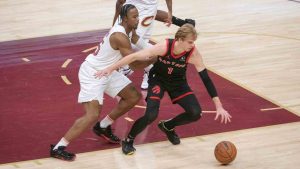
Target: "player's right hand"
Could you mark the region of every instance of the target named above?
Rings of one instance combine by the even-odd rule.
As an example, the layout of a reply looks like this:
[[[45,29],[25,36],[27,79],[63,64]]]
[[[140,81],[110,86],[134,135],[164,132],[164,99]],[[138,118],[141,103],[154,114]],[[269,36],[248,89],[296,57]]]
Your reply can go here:
[[[110,75],[111,73],[112,72],[108,69],[103,69],[105,70],[100,70],[95,73],[94,76],[95,78],[99,78],[100,79],[105,76],[106,77]]]
[[[213,120],[217,120],[219,117],[220,115],[221,119],[221,123],[225,122],[224,123],[226,124],[227,122],[231,122],[231,120],[232,116],[222,107],[221,107],[217,109],[215,119]]]

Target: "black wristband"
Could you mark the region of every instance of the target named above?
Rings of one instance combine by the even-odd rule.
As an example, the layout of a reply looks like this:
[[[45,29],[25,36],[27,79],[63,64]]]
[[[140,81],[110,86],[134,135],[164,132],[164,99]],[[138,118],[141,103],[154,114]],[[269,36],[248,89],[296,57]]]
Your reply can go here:
[[[180,27],[186,23],[185,21],[181,19],[174,16],[172,16],[172,23],[175,25]]]
[[[202,70],[204,71],[198,72],[200,77],[204,84],[208,92],[211,97],[212,98],[218,96],[216,89],[207,72],[207,69]]]

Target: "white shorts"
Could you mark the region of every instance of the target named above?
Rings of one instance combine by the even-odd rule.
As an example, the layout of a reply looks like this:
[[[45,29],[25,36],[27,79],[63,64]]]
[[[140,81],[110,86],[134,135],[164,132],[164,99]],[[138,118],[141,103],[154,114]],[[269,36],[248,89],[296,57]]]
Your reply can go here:
[[[107,77],[102,77],[101,79],[93,77],[95,76],[93,75],[97,72],[92,66],[91,68],[90,64],[86,61],[81,64],[79,72],[80,92],[78,97],[78,101],[79,103],[88,102],[94,100],[98,100],[101,105],[103,104],[104,93],[108,94],[109,96],[114,97],[129,84],[132,82],[125,76],[122,73],[115,71],[109,76]]]

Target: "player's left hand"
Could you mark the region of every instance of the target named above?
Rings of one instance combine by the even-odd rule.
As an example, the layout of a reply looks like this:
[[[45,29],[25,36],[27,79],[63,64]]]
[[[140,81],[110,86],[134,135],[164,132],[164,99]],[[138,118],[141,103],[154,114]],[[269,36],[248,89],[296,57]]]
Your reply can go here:
[[[106,77],[110,75],[112,71],[111,72],[108,68],[103,70],[97,71],[94,75],[94,77],[97,78],[101,79],[102,77]]]
[[[221,107],[217,109],[215,119],[213,120],[217,120],[219,117],[220,115],[221,117],[221,123],[225,122],[223,123],[227,124],[227,122],[231,122],[231,120],[232,116],[222,107]]]

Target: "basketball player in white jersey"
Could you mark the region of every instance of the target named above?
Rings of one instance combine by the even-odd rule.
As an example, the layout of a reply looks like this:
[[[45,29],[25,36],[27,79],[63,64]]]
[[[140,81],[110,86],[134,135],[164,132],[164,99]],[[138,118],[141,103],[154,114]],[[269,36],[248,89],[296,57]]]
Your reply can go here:
[[[75,159],[76,155],[65,150],[66,146],[72,141],[80,136],[80,134],[97,121],[103,104],[103,98],[105,93],[112,97],[118,96],[121,98],[117,106],[113,109],[109,115],[104,118],[100,124],[94,126],[94,132],[99,135],[104,137],[111,142],[119,143],[120,139],[113,134],[111,128],[113,121],[131,109],[140,100],[141,95],[135,88],[127,77],[121,73],[116,71],[106,78],[97,79],[93,76],[97,71],[109,67],[123,57],[134,52],[131,47],[131,43],[140,46],[146,44],[137,35],[132,33],[133,30],[137,28],[139,22],[138,15],[138,11],[134,5],[129,4],[122,7],[120,15],[122,20],[121,23],[112,28],[100,44],[97,51],[93,54],[88,55],[84,62],[81,64],[79,72],[80,90],[78,98],[78,102],[83,104],[86,113],[75,121],[73,125],[55,146],[51,144],[50,156],[56,158],[64,160],[71,161]]]
[[[159,21],[167,23],[167,26],[170,26],[172,23],[180,27],[181,26],[186,23],[189,23],[195,26],[195,21],[191,19],[187,19],[183,20],[174,16],[172,16],[172,0],[166,0],[167,8],[168,8],[168,12],[162,11],[157,9],[158,7],[158,0],[117,0],[116,5],[115,15],[114,17],[113,24],[118,23],[117,21],[122,5],[127,4],[132,4],[136,6],[138,10],[139,14],[139,18],[140,20],[139,25],[136,31],[138,35],[144,39],[147,42],[154,44],[154,42],[150,42],[154,20],[155,19]],[[143,80],[141,84],[141,88],[145,90],[148,88],[148,75],[152,65],[150,65],[144,69],[144,73]],[[129,75],[132,73],[131,69],[127,66],[126,66],[122,68],[122,70],[125,75]],[[139,50],[141,49],[137,49],[135,50]]]

